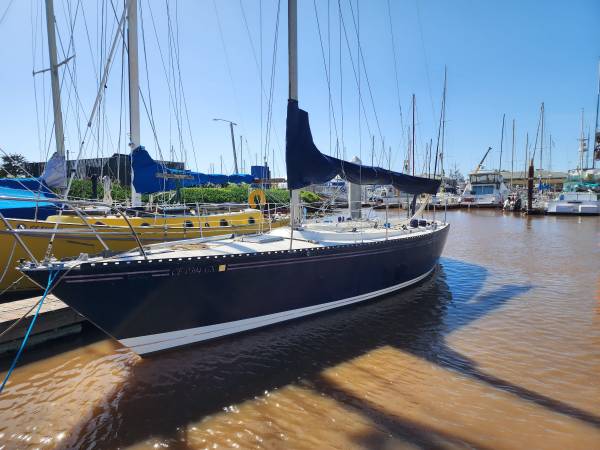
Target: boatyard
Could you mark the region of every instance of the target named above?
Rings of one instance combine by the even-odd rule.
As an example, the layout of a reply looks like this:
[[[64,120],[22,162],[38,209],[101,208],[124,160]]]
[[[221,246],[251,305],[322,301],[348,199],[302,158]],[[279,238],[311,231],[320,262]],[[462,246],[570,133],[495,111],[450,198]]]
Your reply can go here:
[[[587,0],[575,4],[514,2],[497,5],[478,2],[251,0],[229,1],[71,0],[5,1],[0,7],[0,52],[5,63],[0,91],[0,197],[0,449],[455,449],[600,449],[600,35],[600,3]]]

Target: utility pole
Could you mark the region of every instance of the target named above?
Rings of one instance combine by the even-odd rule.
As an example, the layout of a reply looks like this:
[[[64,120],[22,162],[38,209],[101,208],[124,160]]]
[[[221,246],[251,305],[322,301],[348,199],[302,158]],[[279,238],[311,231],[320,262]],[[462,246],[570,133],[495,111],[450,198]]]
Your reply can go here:
[[[235,143],[235,139],[233,126],[238,124],[236,124],[236,123],[226,119],[213,118],[213,121],[220,121],[224,122],[229,123],[232,147],[234,164],[234,173],[239,173],[238,166],[236,150]]]

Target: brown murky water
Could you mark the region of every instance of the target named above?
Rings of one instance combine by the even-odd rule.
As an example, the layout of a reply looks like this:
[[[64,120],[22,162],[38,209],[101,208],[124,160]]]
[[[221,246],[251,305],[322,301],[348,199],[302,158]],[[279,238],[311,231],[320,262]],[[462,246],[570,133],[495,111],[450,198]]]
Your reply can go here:
[[[585,449],[600,448],[600,218],[519,217],[495,211],[458,211],[447,214],[453,230],[437,273],[416,288],[363,305],[143,360],[93,331],[47,350],[29,350],[0,399],[0,449],[25,448],[269,448],[321,449],[326,448],[490,448]],[[0,361],[0,371],[5,371],[9,361]]]

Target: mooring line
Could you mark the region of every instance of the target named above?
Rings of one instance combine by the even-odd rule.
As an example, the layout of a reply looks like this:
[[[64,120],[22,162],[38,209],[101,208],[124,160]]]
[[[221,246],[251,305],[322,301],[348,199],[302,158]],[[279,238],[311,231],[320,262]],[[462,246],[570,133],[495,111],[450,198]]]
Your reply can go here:
[[[25,347],[29,337],[40,311],[44,301],[49,291],[55,276],[59,272],[49,272],[48,282],[46,288],[39,302],[38,307],[25,335],[22,343],[0,387],[0,394],[1,394],[11,375],[14,370],[19,359]]]

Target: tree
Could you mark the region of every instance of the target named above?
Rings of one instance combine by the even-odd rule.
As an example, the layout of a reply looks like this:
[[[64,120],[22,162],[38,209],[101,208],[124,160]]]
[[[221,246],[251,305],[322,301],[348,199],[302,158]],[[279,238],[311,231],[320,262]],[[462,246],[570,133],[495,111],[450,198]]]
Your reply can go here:
[[[14,153],[16,154],[11,154],[1,156],[2,164],[0,170],[0,176],[4,177],[9,176],[24,176],[27,174],[24,166],[28,163],[24,155]]]

